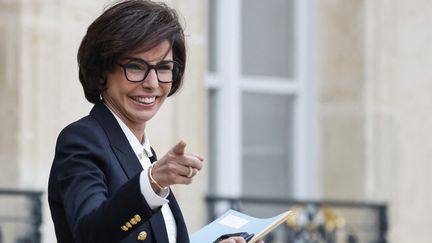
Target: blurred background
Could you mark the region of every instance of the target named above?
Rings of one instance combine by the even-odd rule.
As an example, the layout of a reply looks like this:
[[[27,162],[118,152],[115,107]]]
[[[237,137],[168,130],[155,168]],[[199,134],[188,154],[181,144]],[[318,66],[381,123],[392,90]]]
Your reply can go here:
[[[180,93],[170,99],[149,125],[147,130],[153,146],[159,154],[165,153],[180,139],[187,140],[187,149],[206,155],[205,168],[191,185],[173,187],[191,232],[195,231],[229,208],[235,208],[255,217],[269,217],[291,208],[297,214],[267,237],[267,242],[364,242],[421,243],[432,242],[430,234],[432,195],[430,187],[432,172],[432,97],[432,67],[432,31],[429,25],[432,14],[432,1],[422,0],[178,0],[166,0],[168,4],[179,11],[187,37],[188,59],[184,86]],[[78,47],[87,27],[111,1],[103,0],[0,0],[0,242],[56,242],[47,202],[47,183],[57,135],[64,126],[89,113],[91,106],[85,99],[78,79],[76,57]]]

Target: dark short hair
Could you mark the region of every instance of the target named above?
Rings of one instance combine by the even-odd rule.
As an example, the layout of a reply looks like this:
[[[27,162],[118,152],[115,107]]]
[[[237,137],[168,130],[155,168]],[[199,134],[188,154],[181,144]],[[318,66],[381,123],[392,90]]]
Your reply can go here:
[[[79,71],[79,78],[82,85],[87,100],[92,103],[96,103],[100,98],[101,93],[106,89],[106,72],[112,70],[117,64],[120,58],[129,53],[139,51],[148,51],[164,41],[168,40],[171,44],[173,52],[173,59],[180,64],[180,71],[178,77],[173,81],[171,90],[169,96],[177,92],[181,85],[185,68],[186,60],[186,55],[184,35],[183,30],[179,22],[178,16],[175,10],[162,3],[158,3],[147,0],[128,0],[117,2],[106,10],[88,27],[87,32],[82,41],[77,55]]]

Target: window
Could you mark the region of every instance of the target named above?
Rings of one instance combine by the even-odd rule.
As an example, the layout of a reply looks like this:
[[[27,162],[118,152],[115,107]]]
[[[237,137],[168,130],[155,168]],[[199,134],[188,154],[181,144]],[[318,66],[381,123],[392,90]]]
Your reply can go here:
[[[210,180],[210,193],[223,196],[292,197],[308,197],[316,195],[315,156],[313,116],[313,101],[314,95],[311,59],[312,54],[311,35],[313,26],[311,19],[313,7],[312,0],[210,0],[209,39],[209,72],[207,83],[209,92]]]

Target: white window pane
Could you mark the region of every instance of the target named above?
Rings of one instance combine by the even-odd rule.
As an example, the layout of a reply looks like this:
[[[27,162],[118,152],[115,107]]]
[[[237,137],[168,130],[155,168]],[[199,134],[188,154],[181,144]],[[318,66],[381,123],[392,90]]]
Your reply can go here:
[[[217,91],[211,89],[208,93],[208,118],[209,138],[208,143],[209,158],[208,160],[209,162],[205,164],[210,166],[209,171],[214,172],[209,174],[209,189],[211,193],[215,193],[217,186],[217,180],[216,176],[217,166],[216,168],[217,155],[216,150],[217,152],[216,144],[217,134],[217,123],[216,125],[217,115],[216,113],[217,109],[216,107],[217,103]]]
[[[216,33],[216,29],[217,25],[216,16],[217,15],[216,10],[216,0],[209,0],[209,15],[208,24],[209,24],[208,28],[209,34],[208,32],[209,38],[209,45],[208,66],[209,72],[216,72],[216,60],[217,56]]]
[[[242,185],[242,189],[243,195],[251,196],[270,197],[277,197],[290,196],[292,189],[292,182],[291,178],[292,166],[292,125],[293,97],[286,95],[275,95],[248,93],[244,93],[242,97]]]
[[[293,77],[294,37],[293,39],[294,29],[294,4],[293,0],[242,0],[242,74],[290,78]]]

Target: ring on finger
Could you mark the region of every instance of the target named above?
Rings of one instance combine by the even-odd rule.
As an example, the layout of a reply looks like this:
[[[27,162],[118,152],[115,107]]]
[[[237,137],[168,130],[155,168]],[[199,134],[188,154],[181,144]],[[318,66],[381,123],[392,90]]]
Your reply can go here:
[[[190,165],[188,168],[189,168],[189,172],[187,176],[187,178],[191,178],[193,175],[193,169]]]

